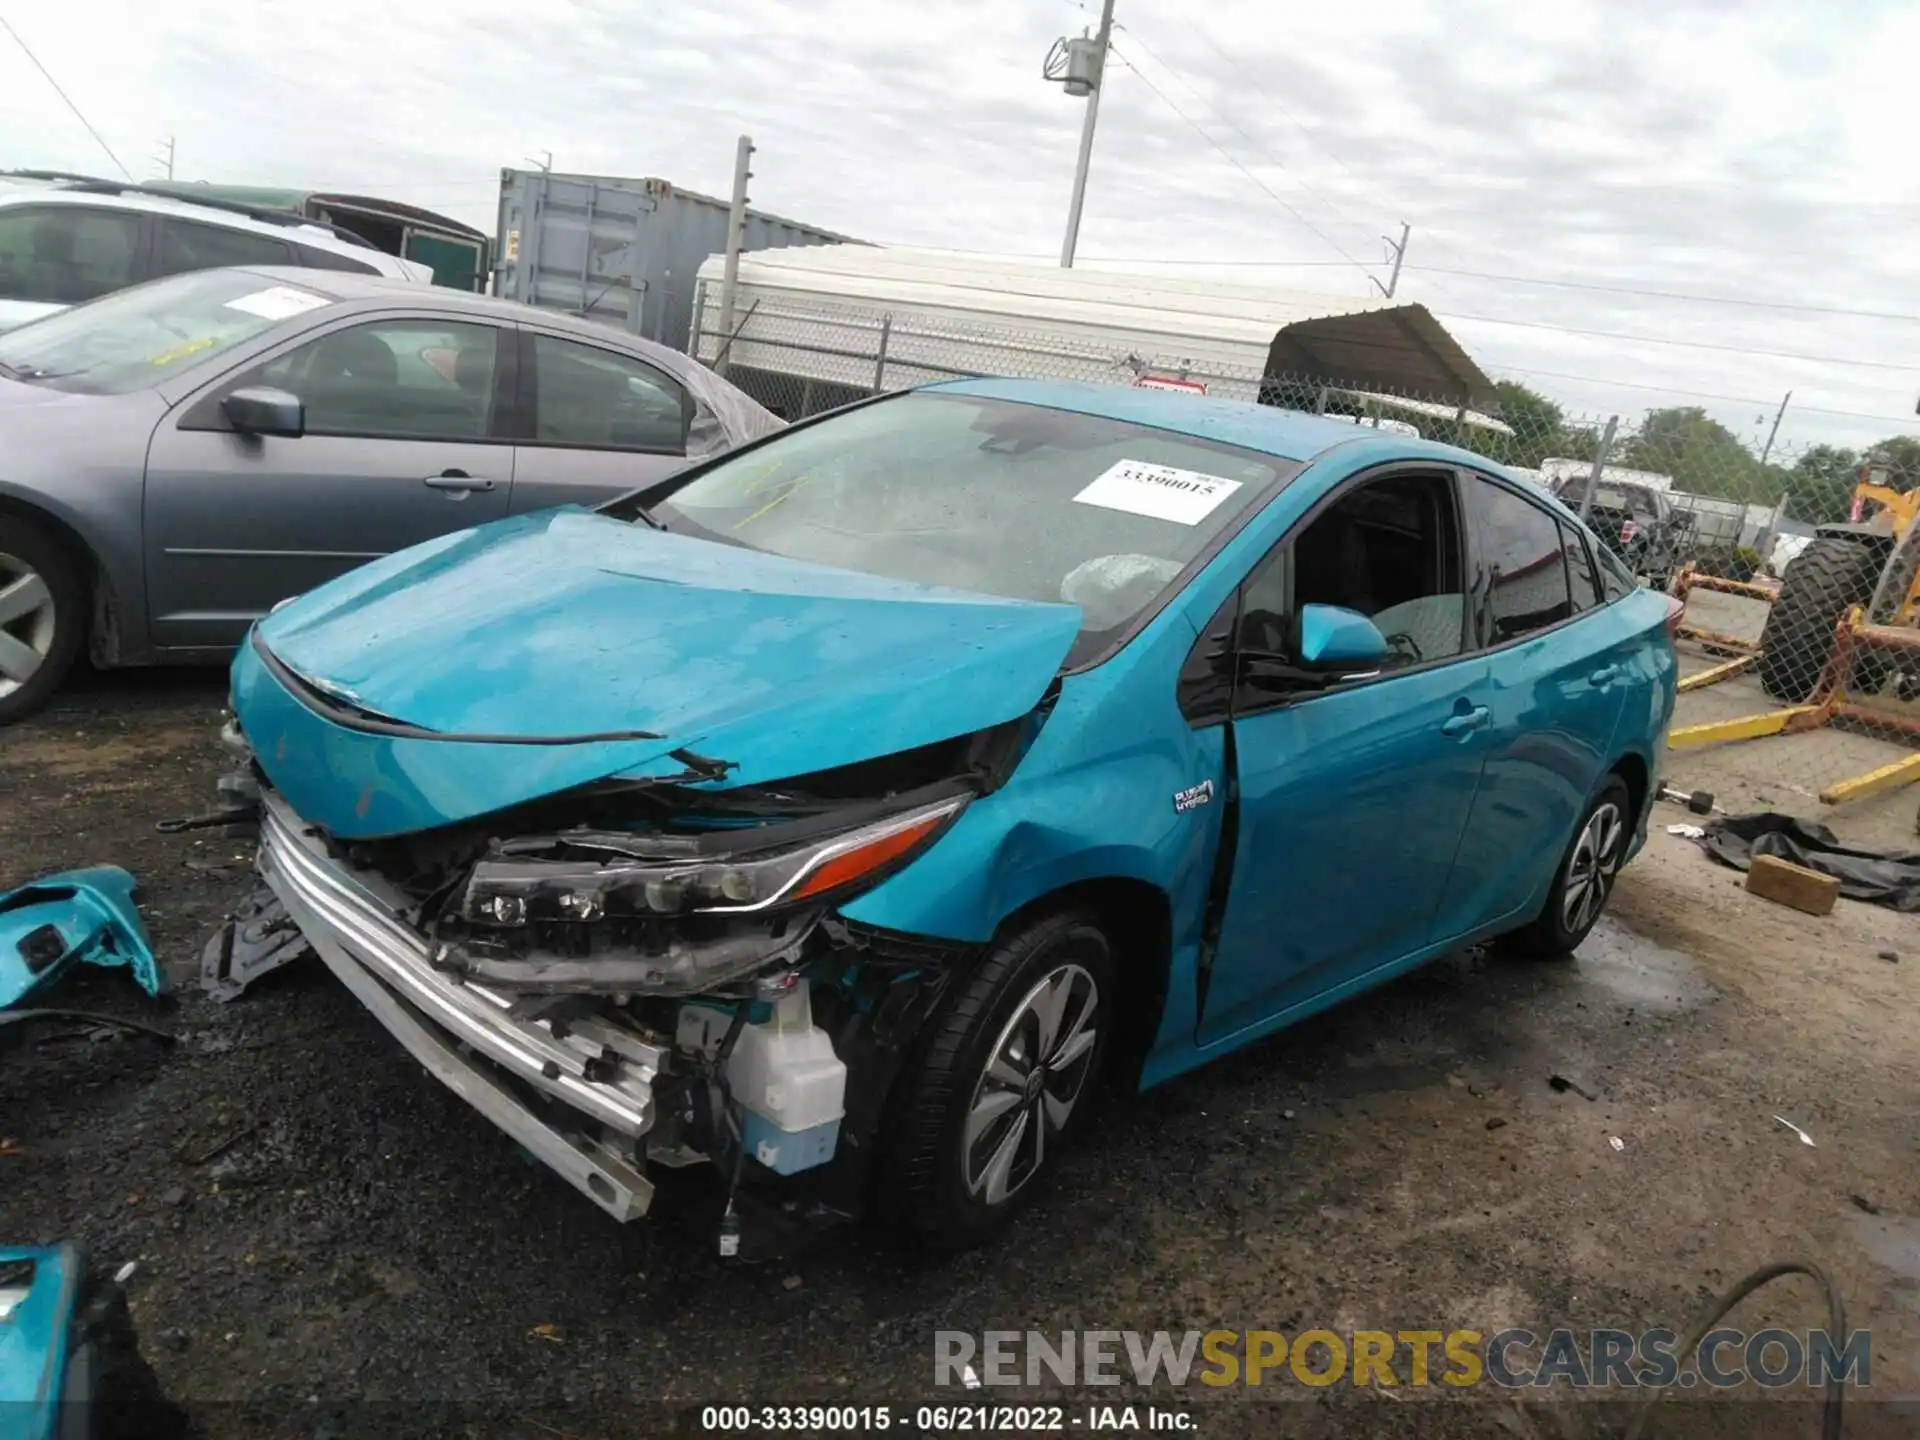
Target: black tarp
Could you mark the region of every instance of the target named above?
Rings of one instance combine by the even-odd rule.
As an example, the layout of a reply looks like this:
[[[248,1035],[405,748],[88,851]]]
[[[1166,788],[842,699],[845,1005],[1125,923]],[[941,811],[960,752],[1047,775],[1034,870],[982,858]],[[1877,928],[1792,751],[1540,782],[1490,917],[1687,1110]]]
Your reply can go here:
[[[1747,870],[1753,856],[1771,856],[1840,879],[1840,893],[1848,898],[1885,905],[1902,912],[1920,912],[1920,851],[1873,851],[1843,845],[1826,826],[1777,813],[1763,812],[1718,817],[1707,824],[1700,842],[1711,856],[1737,869]]]

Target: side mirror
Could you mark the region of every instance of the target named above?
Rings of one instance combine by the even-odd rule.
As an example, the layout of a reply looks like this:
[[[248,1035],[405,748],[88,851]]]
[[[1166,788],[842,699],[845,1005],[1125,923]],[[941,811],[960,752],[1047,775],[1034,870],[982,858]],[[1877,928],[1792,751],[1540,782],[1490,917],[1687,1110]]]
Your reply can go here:
[[[1318,669],[1379,666],[1389,658],[1391,651],[1386,639],[1370,619],[1357,611],[1337,606],[1307,604],[1301,611],[1300,662],[1307,668]]]
[[[304,404],[298,397],[286,391],[267,387],[246,387],[234,391],[221,401],[221,410],[236,431],[244,435],[264,437],[299,438],[304,434]]]

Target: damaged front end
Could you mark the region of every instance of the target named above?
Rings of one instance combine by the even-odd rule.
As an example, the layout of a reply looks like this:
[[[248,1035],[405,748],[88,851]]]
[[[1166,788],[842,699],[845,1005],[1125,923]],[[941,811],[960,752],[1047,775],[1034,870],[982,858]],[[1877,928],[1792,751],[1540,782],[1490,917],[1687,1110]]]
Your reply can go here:
[[[427,1068],[617,1220],[643,1215],[653,1195],[648,1166],[718,1165],[728,1190],[721,1249],[732,1254],[743,1209],[831,1217],[857,1212],[884,1097],[913,1037],[967,948],[875,931],[840,919],[836,908],[922,854],[977,796],[1000,785],[1033,733],[1032,715],[972,735],[778,784],[719,788],[654,781],[603,781],[446,827],[375,839],[340,839],[303,820],[258,767],[261,873],[286,914],[325,963]]]

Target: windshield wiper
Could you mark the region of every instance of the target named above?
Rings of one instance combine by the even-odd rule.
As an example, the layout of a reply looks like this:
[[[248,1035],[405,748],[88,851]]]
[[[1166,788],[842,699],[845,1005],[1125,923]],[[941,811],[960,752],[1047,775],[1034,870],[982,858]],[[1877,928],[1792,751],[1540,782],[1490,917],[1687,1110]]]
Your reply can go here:
[[[634,516],[653,529],[660,531],[668,531],[668,526],[652,514],[648,507],[635,503],[632,507]]]

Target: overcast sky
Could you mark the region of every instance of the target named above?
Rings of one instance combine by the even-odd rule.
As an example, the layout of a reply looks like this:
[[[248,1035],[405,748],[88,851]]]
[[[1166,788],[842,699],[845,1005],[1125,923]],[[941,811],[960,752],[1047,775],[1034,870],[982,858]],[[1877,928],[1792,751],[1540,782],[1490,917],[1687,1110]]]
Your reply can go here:
[[[1851,0],[1843,7],[1742,0],[1456,3],[1119,0],[1116,54],[1102,106],[1081,256],[1269,263],[1206,272],[1358,297],[1385,268],[1380,236],[1414,224],[1401,295],[1430,305],[1491,374],[1522,379],[1579,413],[1637,415],[1653,404],[1700,403],[1742,435],[1763,434],[1783,391],[1795,392],[1782,437],[1857,443],[1920,428],[1920,170],[1912,158],[1920,7]],[[156,175],[165,137],[176,137],[179,178],[364,190],[442,210],[492,231],[499,169],[550,149],[556,170],[651,175],[724,195],[738,132],[757,140],[755,206],[876,241],[1055,256],[1060,242],[1082,107],[1039,76],[1049,43],[1097,18],[1076,0],[805,0],[546,0],[139,3],[0,1],[0,10],[136,176]],[[0,164],[113,172],[109,160],[10,39],[0,33]],[[1902,316],[1878,319],[1520,283],[1524,279],[1718,296]],[[1570,335],[1551,326],[1704,342],[1713,349]]]

